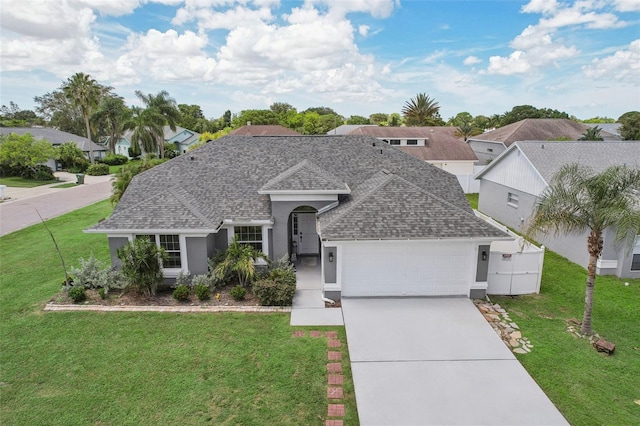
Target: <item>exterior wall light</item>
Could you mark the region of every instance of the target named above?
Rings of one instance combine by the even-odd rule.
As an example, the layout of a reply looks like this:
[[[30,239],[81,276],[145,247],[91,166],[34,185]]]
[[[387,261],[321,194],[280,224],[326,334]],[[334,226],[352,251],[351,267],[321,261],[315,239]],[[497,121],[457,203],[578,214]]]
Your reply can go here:
[[[333,252],[330,252],[329,255],[329,262],[333,262],[334,261],[334,257]]]

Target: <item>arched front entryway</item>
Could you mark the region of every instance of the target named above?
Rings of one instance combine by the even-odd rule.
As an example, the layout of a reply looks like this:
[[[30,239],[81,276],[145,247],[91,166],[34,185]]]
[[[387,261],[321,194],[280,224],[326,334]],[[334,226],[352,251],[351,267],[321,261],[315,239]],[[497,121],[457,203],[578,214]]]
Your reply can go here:
[[[310,206],[300,206],[293,210],[289,216],[288,225],[288,230],[289,252],[293,261],[297,260],[300,256],[320,256],[320,242],[317,231],[317,209]]]

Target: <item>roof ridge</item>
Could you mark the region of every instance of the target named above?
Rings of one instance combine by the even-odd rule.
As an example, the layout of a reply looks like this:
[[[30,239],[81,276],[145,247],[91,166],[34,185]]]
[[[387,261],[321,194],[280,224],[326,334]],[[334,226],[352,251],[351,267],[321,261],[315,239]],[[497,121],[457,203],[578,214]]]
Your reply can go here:
[[[260,191],[264,191],[290,177],[296,173],[306,168],[307,168],[330,183],[340,186],[346,185],[346,183],[335,178],[330,172],[311,161],[305,158],[305,159],[292,166],[286,170],[280,173],[265,183],[260,189]]]
[[[174,191],[179,186],[175,185],[168,189],[168,192],[176,198],[181,204],[189,210],[192,214],[205,223],[212,225],[212,221],[201,213],[200,211],[193,206],[185,199],[181,193]],[[185,188],[185,191],[188,192],[188,189]]]
[[[395,175],[392,173],[384,169],[377,171],[373,176],[361,183],[358,187],[359,188],[367,183],[372,181],[380,177],[383,179],[380,183],[376,185],[365,191],[363,195],[345,208],[344,211],[337,213],[326,225],[327,228],[331,226],[333,223],[341,218],[347,213],[351,211],[356,207],[360,205],[376,190],[382,187],[391,181]],[[400,179],[404,179],[398,176]]]

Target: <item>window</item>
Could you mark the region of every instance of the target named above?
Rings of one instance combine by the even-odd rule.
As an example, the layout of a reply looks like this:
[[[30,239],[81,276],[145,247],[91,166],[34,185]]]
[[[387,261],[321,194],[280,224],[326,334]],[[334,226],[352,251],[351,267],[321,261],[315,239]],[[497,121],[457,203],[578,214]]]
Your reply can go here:
[[[390,145],[399,145],[401,144],[399,139],[392,139],[389,141]]]
[[[234,229],[235,236],[238,242],[242,244],[246,244],[251,245],[255,249],[262,252],[262,227],[258,226],[239,226]]]
[[[640,254],[633,254],[631,266],[631,270],[640,270]]]
[[[163,268],[181,268],[181,259],[180,240],[179,235],[136,235],[136,238],[146,238],[165,250],[169,258],[163,263]]]
[[[508,205],[512,206],[513,207],[518,207],[519,197],[518,195],[512,193],[508,193],[508,197],[507,201]]]
[[[418,145],[418,141],[414,139],[408,139],[407,141],[407,145]]]

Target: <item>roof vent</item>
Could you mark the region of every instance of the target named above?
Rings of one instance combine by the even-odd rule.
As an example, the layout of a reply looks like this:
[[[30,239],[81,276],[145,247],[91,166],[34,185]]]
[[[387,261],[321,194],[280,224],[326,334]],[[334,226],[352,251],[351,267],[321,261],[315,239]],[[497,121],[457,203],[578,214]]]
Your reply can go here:
[[[195,157],[194,156],[190,156],[190,160],[193,161],[195,160]]]
[[[544,149],[544,144],[541,144],[541,149]]]
[[[372,145],[374,147],[376,147],[376,142],[373,142]]]

